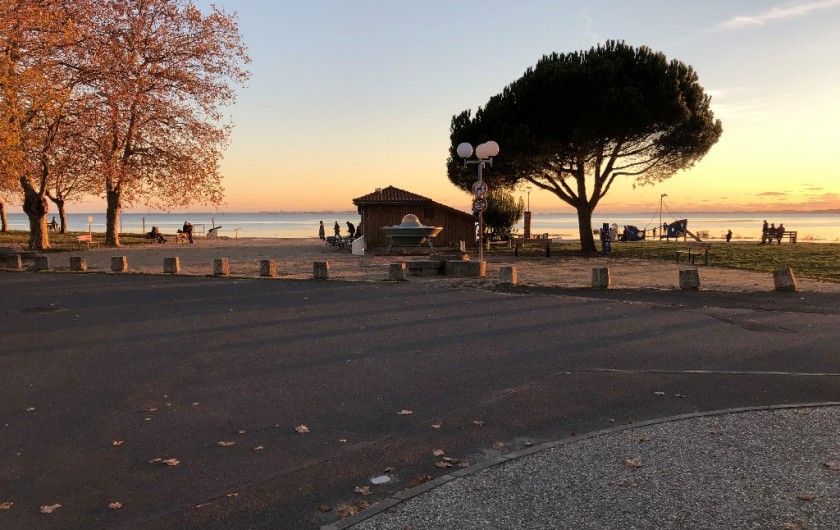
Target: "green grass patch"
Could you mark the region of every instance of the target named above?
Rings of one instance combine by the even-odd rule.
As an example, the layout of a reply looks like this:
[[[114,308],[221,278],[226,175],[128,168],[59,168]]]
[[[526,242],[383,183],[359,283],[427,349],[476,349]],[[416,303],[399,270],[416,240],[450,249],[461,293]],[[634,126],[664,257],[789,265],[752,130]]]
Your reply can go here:
[[[789,266],[797,276],[813,279],[840,283],[840,244],[828,243],[811,243],[762,245],[756,242],[744,243],[721,243],[712,242],[709,254],[709,265],[750,271],[771,272]],[[687,242],[660,242],[646,241],[644,242],[613,242],[610,257],[615,258],[653,259],[675,261],[677,250],[686,250]],[[585,256],[580,250],[579,242],[550,243],[551,256]],[[520,248],[519,255],[523,257],[545,257],[545,244],[535,244]],[[514,255],[514,248],[493,247],[484,253],[488,255]]]
[[[80,246],[76,237],[83,234],[87,236],[88,232],[69,232],[65,234],[50,232],[49,237],[50,249],[45,252],[55,251],[55,252],[72,250],[82,248],[86,248],[86,243]],[[0,232],[0,246],[5,246],[23,249],[27,248],[29,241],[29,231],[17,230],[6,232]],[[133,246],[143,244],[148,244],[150,241],[142,234],[128,233],[120,234],[120,244],[123,246]],[[105,238],[105,234],[100,232],[92,232],[94,241],[99,241],[101,246]]]

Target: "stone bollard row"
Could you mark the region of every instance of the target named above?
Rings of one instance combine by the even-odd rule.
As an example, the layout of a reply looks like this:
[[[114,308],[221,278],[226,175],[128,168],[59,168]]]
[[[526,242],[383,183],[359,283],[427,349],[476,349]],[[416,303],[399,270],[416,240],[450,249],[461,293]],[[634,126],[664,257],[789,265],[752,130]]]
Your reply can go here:
[[[49,262],[47,256],[36,256],[33,260],[33,271],[45,271],[49,270]]]
[[[260,277],[276,277],[276,260],[261,260],[260,265]]]

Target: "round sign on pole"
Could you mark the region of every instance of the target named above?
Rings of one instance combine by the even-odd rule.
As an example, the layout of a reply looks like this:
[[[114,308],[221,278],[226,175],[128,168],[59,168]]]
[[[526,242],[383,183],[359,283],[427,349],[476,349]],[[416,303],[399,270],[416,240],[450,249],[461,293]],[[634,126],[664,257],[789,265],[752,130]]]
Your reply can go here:
[[[486,210],[487,208],[487,200],[483,198],[476,198],[473,202],[473,210],[478,212],[482,212]]]
[[[472,190],[473,194],[477,197],[483,197],[487,193],[488,189],[487,184],[483,181],[476,181],[472,186]]]

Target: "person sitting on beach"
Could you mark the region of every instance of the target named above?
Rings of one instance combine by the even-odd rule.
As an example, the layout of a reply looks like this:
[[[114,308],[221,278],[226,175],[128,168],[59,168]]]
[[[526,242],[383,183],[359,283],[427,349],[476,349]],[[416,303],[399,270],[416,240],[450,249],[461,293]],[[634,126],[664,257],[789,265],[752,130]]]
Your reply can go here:
[[[785,230],[783,223],[780,223],[774,235],[778,245],[780,245],[784,234]]]
[[[161,244],[166,242],[166,240],[156,226],[153,226],[151,231],[148,233],[147,237],[150,239],[154,239],[156,243],[161,243]]]
[[[354,238],[358,238],[362,237],[362,224],[360,223],[356,228],[355,233],[353,236]]]
[[[182,232],[186,234],[189,242],[190,243],[192,244],[194,242],[193,237],[193,225],[185,220],[184,226],[183,224]]]

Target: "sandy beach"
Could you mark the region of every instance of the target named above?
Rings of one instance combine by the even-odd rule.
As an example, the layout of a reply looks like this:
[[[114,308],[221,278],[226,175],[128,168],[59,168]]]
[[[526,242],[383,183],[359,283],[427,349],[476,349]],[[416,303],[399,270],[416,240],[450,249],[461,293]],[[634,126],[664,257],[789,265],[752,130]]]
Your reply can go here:
[[[213,274],[213,263],[216,258],[229,259],[231,277],[259,277],[260,260],[276,260],[278,279],[311,279],[315,261],[329,261],[331,279],[357,281],[383,281],[388,279],[388,264],[404,261],[428,259],[428,252],[416,251],[409,255],[384,255],[382,248],[362,255],[352,255],[349,251],[330,248],[318,239],[232,238],[197,238],[194,244],[176,244],[171,237],[167,243],[127,247],[118,250],[106,248],[64,252],[50,256],[50,266],[56,270],[69,269],[69,256],[84,256],[89,272],[110,272],[111,256],[127,256],[128,273],[162,274],[164,258],[179,257],[181,275],[209,276]],[[486,254],[487,277],[478,279],[409,276],[409,281],[419,281],[456,286],[493,286],[498,282],[500,266],[516,266],[519,285],[570,288],[585,288],[591,285],[592,267],[610,267],[611,287],[619,289],[675,289],[679,287],[679,271],[691,267],[687,264],[660,260],[645,260],[610,257],[516,257]],[[702,289],[735,292],[772,291],[774,287],[772,274],[698,265]],[[804,292],[840,292],[840,284],[797,278],[800,290]]]

